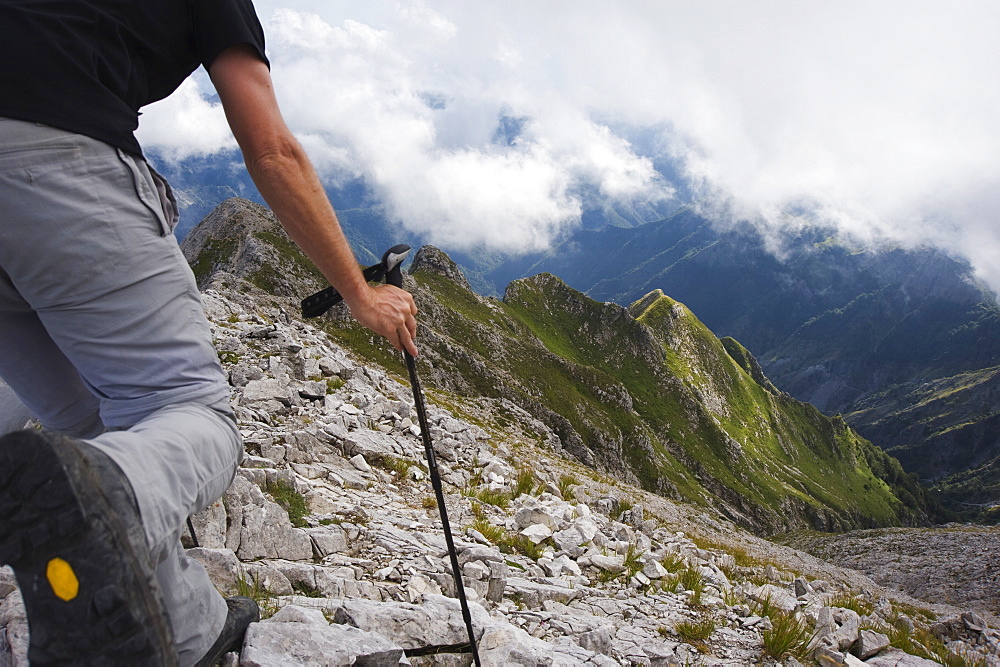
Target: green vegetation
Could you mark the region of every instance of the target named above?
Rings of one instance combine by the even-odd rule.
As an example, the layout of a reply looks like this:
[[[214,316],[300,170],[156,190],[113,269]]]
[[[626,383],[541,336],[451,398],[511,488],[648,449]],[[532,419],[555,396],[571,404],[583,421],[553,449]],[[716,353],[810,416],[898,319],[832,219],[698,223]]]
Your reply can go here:
[[[292,484],[282,479],[278,479],[272,483],[267,484],[265,491],[270,494],[276,503],[286,511],[293,526],[302,528],[308,525],[305,518],[309,514],[305,498],[297,491]]]
[[[907,653],[927,660],[931,660],[950,667],[970,667],[974,665],[986,665],[985,660],[970,661],[949,651],[944,641],[930,629],[928,616],[934,617],[931,613],[925,610],[911,609],[906,613],[913,621],[908,623],[901,618],[891,624],[889,628],[880,630],[887,634],[891,644]]]
[[[670,573],[676,573],[685,567],[685,562],[683,557],[678,554],[667,554],[659,563]]]
[[[762,635],[764,654],[778,660],[791,657],[804,661],[809,652],[809,646],[814,636],[813,632],[805,620],[787,612],[773,612],[769,617],[772,625],[771,629],[763,631]]]
[[[678,580],[685,590],[690,591],[692,594],[690,601],[692,605],[700,605],[705,587],[704,581],[700,571],[698,569],[689,567],[680,571]]]
[[[630,578],[642,569],[642,563],[641,558],[644,552],[641,552],[635,543],[630,543],[624,558],[624,565],[627,571],[627,576]]]
[[[230,239],[209,239],[203,246],[196,259],[191,264],[191,268],[200,287],[204,280],[209,277],[218,265],[231,258],[238,246],[237,241]]]
[[[322,592],[314,587],[304,582],[298,581],[292,583],[292,588],[296,594],[306,597],[319,598],[324,598],[325,596]]]
[[[828,606],[849,609],[857,613],[862,616],[870,615],[873,611],[874,607],[870,602],[857,595],[846,592],[835,596],[829,601]]]
[[[464,496],[475,498],[482,502],[505,510],[509,505],[511,498],[510,494],[502,490],[496,490],[486,487],[480,489],[468,488],[462,491]]]
[[[326,284],[326,278],[282,230],[257,232],[253,235],[278,252],[277,264],[262,263],[255,272],[249,276],[250,282],[269,294],[297,297],[292,286],[296,283],[304,282],[312,286],[321,286]]]
[[[516,499],[521,495],[533,495],[536,491],[538,487],[538,481],[533,471],[526,468],[522,468],[517,471],[513,487],[511,493],[511,497]]]
[[[259,578],[256,574],[251,577],[245,569],[241,567],[237,573],[235,594],[253,599],[259,607],[261,619],[268,619],[278,611],[277,598],[261,583]]]
[[[504,528],[493,524],[484,518],[478,518],[473,523],[471,527],[482,535],[492,543],[496,544],[502,542],[506,539],[507,534]]]
[[[573,474],[562,474],[556,484],[562,498],[566,500],[570,500],[573,499],[573,494],[572,487],[579,484],[579,480]]]
[[[407,458],[394,456],[387,454],[369,456],[369,464],[393,473],[398,476],[402,480],[406,480],[410,469],[414,467],[421,469],[423,472],[427,472],[426,466]]]
[[[919,522],[926,516],[926,497],[919,485],[896,462],[856,434],[840,418],[832,418],[773,389],[751,356],[736,341],[719,341],[684,305],[656,293],[626,311],[617,305],[596,303],[547,273],[510,284],[504,302],[480,297],[442,275],[426,271],[413,274],[424,330],[432,329],[435,335],[422,340],[421,363],[434,365],[422,378],[432,398],[436,387],[470,399],[494,398],[510,401],[545,423],[559,437],[565,450],[598,469],[614,470],[624,465],[645,489],[696,503],[716,506],[742,525],[770,533],[805,524],[824,531]],[[403,368],[397,352],[355,323],[325,319],[318,323],[341,343],[391,371]],[[514,496],[531,492],[532,476],[522,470],[514,489]],[[573,477],[563,477],[557,485],[564,498],[572,499]],[[504,498],[487,496],[481,500],[504,508]]]
[[[536,560],[542,556],[547,540],[537,545],[526,537],[516,532],[491,523],[482,507],[474,501],[473,506],[473,514],[475,518],[470,527],[476,530],[488,540],[499,548],[502,553],[511,554],[519,554]]]
[[[708,653],[708,648],[707,641],[711,635],[717,628],[717,622],[711,616],[704,616],[697,620],[681,622],[675,625],[674,629],[682,640],[694,646],[700,651],[704,653]]]

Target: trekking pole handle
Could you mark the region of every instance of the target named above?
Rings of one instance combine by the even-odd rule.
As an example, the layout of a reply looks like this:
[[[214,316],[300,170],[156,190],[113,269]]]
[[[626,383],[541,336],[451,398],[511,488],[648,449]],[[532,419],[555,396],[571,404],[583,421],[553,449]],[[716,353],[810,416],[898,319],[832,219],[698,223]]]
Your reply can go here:
[[[402,288],[402,276],[401,265],[410,250],[410,246],[403,244],[393,246],[393,247],[386,251],[382,258],[383,265],[386,269],[385,278],[386,283],[394,286],[398,288]]]
[[[399,266],[406,257],[410,250],[410,246],[403,244],[399,244],[386,251],[379,263],[365,268],[362,272],[366,282],[379,281],[390,271],[394,270],[399,274]],[[304,318],[318,317],[335,305],[341,302],[343,298],[336,289],[330,286],[302,300],[301,305],[302,314]],[[399,278],[400,284],[402,279],[400,274]]]

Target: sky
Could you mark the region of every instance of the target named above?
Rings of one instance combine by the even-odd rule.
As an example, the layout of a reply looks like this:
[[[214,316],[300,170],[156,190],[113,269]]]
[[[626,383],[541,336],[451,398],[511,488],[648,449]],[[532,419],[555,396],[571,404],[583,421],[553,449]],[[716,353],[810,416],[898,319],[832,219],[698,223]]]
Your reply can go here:
[[[513,253],[543,249],[580,225],[581,213],[600,199],[623,207],[654,203],[660,211],[692,202],[719,223],[749,219],[772,233],[814,222],[833,225],[856,240],[912,246],[929,244],[970,260],[982,280],[1000,290],[1000,27],[1000,3],[990,0],[853,0],[693,1],[492,0],[256,0],[282,113],[328,184],[363,178],[392,218],[445,248],[489,247]],[[235,150],[207,76],[199,71],[169,98],[145,109],[138,134],[142,144],[173,160]]]

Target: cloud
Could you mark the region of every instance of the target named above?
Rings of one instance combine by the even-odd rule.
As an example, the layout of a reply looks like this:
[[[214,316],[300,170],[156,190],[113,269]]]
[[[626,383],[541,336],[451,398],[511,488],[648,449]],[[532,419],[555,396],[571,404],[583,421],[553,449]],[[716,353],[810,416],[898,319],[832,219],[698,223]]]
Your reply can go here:
[[[995,214],[1000,174],[1000,89],[994,82],[1000,47],[992,32],[1000,17],[999,4],[969,0],[946,3],[851,0],[831,4],[778,0],[769,3],[560,0],[549,2],[372,1],[256,0],[268,37],[276,87],[287,119],[328,180],[364,177],[396,219],[454,246],[489,245],[509,250],[539,248],[577,224],[593,193],[623,202],[665,199],[675,192],[652,165],[668,163],[708,212],[756,220],[769,229],[800,223],[791,212],[834,225],[861,239],[889,239],[906,244],[932,244],[969,257],[993,286],[1000,286],[1000,229]],[[171,114],[144,116],[142,141],[207,152],[225,147],[217,128],[218,111],[199,98],[206,88],[179,90]],[[185,129],[163,129],[185,115],[202,120]]]
[[[145,108],[141,117],[140,129],[136,135],[143,146],[154,147],[165,160],[178,161],[191,157],[205,156],[238,148],[228,126],[220,103],[210,102],[205,93],[207,77],[190,77],[167,99]],[[211,82],[206,87],[211,91]]]

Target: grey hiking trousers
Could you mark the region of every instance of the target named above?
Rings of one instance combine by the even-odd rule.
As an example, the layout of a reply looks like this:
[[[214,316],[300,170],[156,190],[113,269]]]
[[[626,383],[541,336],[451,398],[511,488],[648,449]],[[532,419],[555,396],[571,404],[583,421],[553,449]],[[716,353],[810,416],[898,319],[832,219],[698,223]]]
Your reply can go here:
[[[219,364],[195,282],[170,230],[169,216],[177,213],[163,195],[164,184],[142,161],[102,142],[42,125],[0,118],[0,375],[46,429],[85,439],[109,455],[124,470],[135,492],[180,655],[181,664],[192,664],[202,657],[220,633],[228,608],[199,563],[186,556],[179,542],[186,518],[217,500],[232,481],[244,451],[229,402],[229,386]]]

